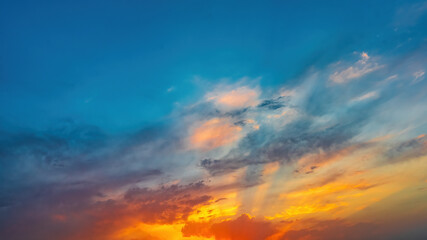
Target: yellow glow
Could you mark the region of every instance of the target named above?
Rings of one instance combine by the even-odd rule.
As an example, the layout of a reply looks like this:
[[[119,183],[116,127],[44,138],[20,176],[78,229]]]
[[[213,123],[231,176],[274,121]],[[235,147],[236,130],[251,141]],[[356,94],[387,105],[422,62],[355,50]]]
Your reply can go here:
[[[199,208],[192,214],[188,218],[189,221],[196,221],[194,222],[203,221],[207,221],[212,219],[229,217],[237,215],[238,207],[236,197],[237,194],[235,193],[230,193],[223,196],[224,200],[219,201],[207,206],[203,206]]]
[[[334,193],[347,190],[363,189],[371,187],[367,184],[360,183],[362,184],[354,184],[356,185],[348,184],[330,184],[323,186],[319,187],[288,194],[283,195],[283,197],[292,198],[302,197],[315,195],[318,194],[327,194]]]
[[[186,224],[168,224],[164,225],[156,224],[149,225],[149,224],[140,223],[133,226],[122,229],[115,234],[112,238],[112,240],[132,240],[136,239],[157,240],[179,240],[183,239],[181,231],[182,227]],[[213,238],[199,237],[191,236],[193,237],[187,237],[184,239],[191,240],[213,240]]]

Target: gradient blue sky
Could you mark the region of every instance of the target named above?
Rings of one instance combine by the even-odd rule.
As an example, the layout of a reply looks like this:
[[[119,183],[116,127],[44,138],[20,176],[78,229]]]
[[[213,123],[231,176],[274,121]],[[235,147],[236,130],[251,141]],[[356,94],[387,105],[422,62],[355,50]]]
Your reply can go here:
[[[320,1],[142,1],[1,1],[1,84],[0,119],[2,125],[43,129],[56,122],[65,119],[72,119],[78,122],[97,125],[110,132],[133,129],[158,120],[170,113],[176,103],[190,104],[194,98],[202,95],[196,79],[201,78],[211,83],[222,78],[238,79],[244,76],[255,78],[262,76],[261,86],[274,87],[284,84],[293,84],[292,80],[304,73],[309,66],[321,67],[354,51],[366,51],[372,54],[392,55],[404,54],[424,44],[426,17],[410,7],[418,1],[328,1],[328,5]]]

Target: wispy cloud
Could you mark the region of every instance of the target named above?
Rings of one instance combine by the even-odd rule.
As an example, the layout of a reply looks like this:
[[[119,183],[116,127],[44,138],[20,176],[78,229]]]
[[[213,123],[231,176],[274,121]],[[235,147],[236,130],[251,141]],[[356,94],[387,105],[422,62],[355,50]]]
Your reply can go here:
[[[406,27],[415,25],[418,21],[427,11],[427,2],[423,1],[416,3],[410,3],[403,6],[398,9],[395,16],[395,20],[394,25],[397,27]]]
[[[165,91],[169,93],[175,91],[175,87],[173,86],[170,87]]]
[[[343,84],[358,78],[360,78],[385,66],[381,65],[380,65],[372,60],[369,59],[371,58],[366,52],[362,52],[360,55],[361,60],[359,60],[355,63],[347,68],[343,70],[334,72],[329,78],[333,83],[338,84]]]
[[[378,98],[379,97],[379,93],[376,91],[372,91],[370,92],[369,92],[360,96],[354,98],[349,101],[352,102],[358,102],[367,100],[372,99]]]
[[[412,82],[412,83],[416,83],[423,80],[424,78],[425,72],[422,70],[418,71],[413,73],[414,78]]]

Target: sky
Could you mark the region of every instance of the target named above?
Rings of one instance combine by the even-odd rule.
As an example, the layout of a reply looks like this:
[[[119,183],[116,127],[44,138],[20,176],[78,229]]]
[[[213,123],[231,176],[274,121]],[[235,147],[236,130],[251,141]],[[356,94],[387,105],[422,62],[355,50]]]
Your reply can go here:
[[[0,238],[11,240],[248,240],[427,239],[427,10],[427,2],[403,0],[313,1],[139,1],[135,0],[117,1],[12,1],[0,0],[0,184]]]

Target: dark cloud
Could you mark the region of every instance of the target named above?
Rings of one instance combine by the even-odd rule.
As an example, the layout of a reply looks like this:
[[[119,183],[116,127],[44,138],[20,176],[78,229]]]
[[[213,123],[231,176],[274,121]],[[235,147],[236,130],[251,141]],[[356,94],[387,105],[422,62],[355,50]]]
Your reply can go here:
[[[167,187],[162,187],[158,190],[154,190],[146,188],[135,188],[131,189],[125,194],[124,198],[126,202],[137,206],[137,211],[139,211],[141,220],[148,223],[172,223],[179,220],[186,220],[189,215],[193,211],[196,206],[208,204],[212,197],[207,195],[198,194],[207,188],[201,181],[196,183],[182,186],[180,185],[174,185]]]
[[[122,135],[111,135],[104,132],[96,126],[77,124],[70,121],[66,121],[45,131],[25,130],[12,132],[4,131],[0,138],[0,181],[8,183],[3,186],[15,187],[31,185],[43,182],[86,181],[89,175],[92,181],[106,181],[110,179],[115,182],[125,184],[137,182],[141,173],[152,170],[157,171],[157,175],[164,169],[170,167],[170,163],[167,163],[167,155],[182,147],[181,139],[174,133],[169,125],[161,124],[150,126],[130,134]],[[169,138],[163,138],[166,134]]]
[[[392,147],[385,155],[385,159],[383,163],[392,163],[409,160],[418,157],[423,156],[427,154],[427,136],[423,135],[420,135],[419,137],[407,140],[399,143],[393,146]]]
[[[250,108],[242,108],[244,109],[240,109],[232,111],[227,112],[223,114],[220,115],[227,117],[232,117],[236,118],[241,117],[246,113],[248,112]]]
[[[78,172],[83,169],[88,169],[98,166],[100,157],[105,159],[105,154],[111,151],[111,146],[107,149],[108,136],[95,126],[79,125],[67,122],[60,126],[50,130],[44,131],[31,131],[12,133],[8,133],[0,139],[0,151],[1,177],[3,181],[12,180],[16,181],[25,180],[24,178],[38,179],[46,177],[50,174],[69,174]],[[35,171],[40,174],[34,175]]]
[[[186,220],[188,216],[197,206],[209,204],[212,197],[200,193],[207,187],[201,182],[185,185],[162,186],[156,189],[142,188],[133,188],[128,190],[122,198],[109,199],[108,196],[99,195],[99,190],[96,185],[85,182],[65,185],[52,185],[30,189],[24,189],[19,199],[14,201],[14,205],[1,210],[0,221],[0,236],[8,236],[8,239],[27,239],[30,233],[33,239],[105,239],[116,231],[131,224],[138,223],[159,223],[163,224]],[[106,200],[96,200],[97,198]]]
[[[32,239],[103,239],[124,222],[132,218],[149,222],[173,221],[185,218],[192,210],[194,206],[207,203],[211,197],[191,193],[196,186],[200,189],[203,184],[165,188],[161,190],[141,190],[140,195],[145,191],[149,194],[153,194],[152,201],[157,202],[159,211],[163,205],[166,212],[157,212],[154,205],[150,205],[151,209],[124,199],[117,198],[114,193],[120,192],[136,184],[157,179],[163,175],[163,167],[168,166],[159,161],[146,162],[168,153],[165,149],[176,149],[178,144],[172,144],[176,138],[166,139],[162,138],[167,131],[163,126],[146,128],[132,135],[122,136],[111,136],[94,126],[81,125],[70,122],[65,122],[59,126],[43,131],[4,131],[0,138],[0,236],[6,236],[10,239]],[[176,203],[169,202],[163,196],[172,191],[180,200]]]
[[[281,108],[285,106],[285,99],[287,98],[281,97],[277,97],[279,98],[272,99],[268,99],[261,102],[257,107],[260,108],[264,108],[270,110],[275,110]]]
[[[258,131],[250,134],[242,140],[238,148],[230,153],[222,159],[204,159],[199,164],[213,175],[224,174],[249,165],[253,165],[264,164],[270,162],[279,162],[281,163],[288,162],[303,156],[304,154],[322,151],[329,151],[336,150],[344,146],[351,138],[357,134],[359,126],[359,122],[341,123],[325,129],[317,130],[312,127],[313,122],[309,120],[301,120],[297,122],[289,124],[285,129],[279,132],[274,132]]]

